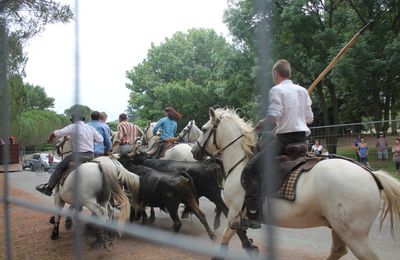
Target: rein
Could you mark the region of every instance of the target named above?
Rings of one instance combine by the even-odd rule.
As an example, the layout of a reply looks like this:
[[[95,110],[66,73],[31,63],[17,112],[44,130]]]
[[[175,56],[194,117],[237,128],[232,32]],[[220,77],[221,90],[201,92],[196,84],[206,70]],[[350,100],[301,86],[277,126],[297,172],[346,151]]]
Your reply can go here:
[[[142,144],[146,146],[147,146],[149,141],[153,138],[156,138],[157,136],[158,135],[153,135],[149,138],[147,138],[147,133],[150,127],[150,124],[145,130],[143,135],[143,139]],[[150,148],[148,149],[152,149],[153,148],[155,144],[152,144],[154,145]]]
[[[244,134],[242,134],[236,138],[227,145],[224,147],[220,149],[217,144],[216,139],[216,131],[219,125],[220,121],[219,118],[216,123],[213,127],[209,134],[204,143],[204,145],[202,145],[197,141],[199,140],[196,141],[198,146],[200,147],[202,152],[206,154],[206,155],[214,158],[217,157],[221,156],[224,150],[225,150],[236,142],[244,136]],[[217,149],[218,150],[215,154],[211,154],[207,151],[204,148],[207,143],[211,137],[212,134],[213,136],[213,144]],[[241,159],[230,168],[226,174],[225,173],[224,179],[228,178],[228,177],[236,167],[246,159],[246,156],[245,156]]]
[[[190,133],[192,129],[193,125],[193,120],[190,125],[188,127],[187,131],[184,132],[182,136],[180,135],[178,135],[177,140],[177,142],[181,142],[183,141],[183,137],[187,136],[186,135],[188,136],[188,140],[190,140]]]

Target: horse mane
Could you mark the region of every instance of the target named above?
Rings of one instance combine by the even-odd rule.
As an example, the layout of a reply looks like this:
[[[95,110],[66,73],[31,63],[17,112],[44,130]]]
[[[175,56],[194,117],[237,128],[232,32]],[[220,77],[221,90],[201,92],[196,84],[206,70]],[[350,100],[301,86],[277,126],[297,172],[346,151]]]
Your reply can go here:
[[[243,137],[244,142],[242,144],[242,148],[244,149],[246,158],[249,159],[253,154],[253,149],[256,143],[256,140],[253,128],[250,122],[247,122],[242,118],[238,115],[234,109],[226,108],[219,108],[214,111],[217,117],[226,120],[230,120],[238,126],[241,132],[244,136]]]

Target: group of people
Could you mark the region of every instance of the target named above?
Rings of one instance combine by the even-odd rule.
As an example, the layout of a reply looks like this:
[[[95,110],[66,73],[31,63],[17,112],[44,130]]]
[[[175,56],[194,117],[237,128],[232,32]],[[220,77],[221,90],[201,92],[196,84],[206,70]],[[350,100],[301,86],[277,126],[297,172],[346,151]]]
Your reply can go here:
[[[260,130],[269,125],[274,124],[275,140],[267,145],[260,148],[259,152],[253,156],[244,169],[243,173],[246,193],[244,198],[247,211],[247,217],[241,220],[238,228],[261,228],[259,209],[260,204],[261,180],[267,151],[274,151],[273,157],[282,154],[285,146],[292,143],[305,143],[307,137],[311,132],[307,125],[312,123],[314,116],[311,108],[312,102],[306,89],[293,83],[291,79],[291,66],[287,60],[277,60],[272,69],[273,78],[276,85],[270,90],[269,97],[270,101],[266,117],[258,122],[255,130]],[[114,147],[118,145],[119,153],[125,153],[132,150],[132,146],[138,131],[136,126],[128,122],[126,114],[120,114],[117,129],[116,140],[111,145],[109,127],[105,124],[105,120],[101,113],[94,111],[91,116],[93,120],[87,124],[84,123],[85,118],[79,115],[74,115],[71,119],[72,123],[64,128],[52,132],[49,139],[52,143],[55,138],[70,135],[73,140],[73,152],[57,165],[48,183],[36,186],[37,190],[49,196],[56,185],[63,171],[67,168],[70,161],[77,157],[81,163],[91,160],[96,156],[106,154]],[[154,128],[153,135],[161,128],[161,134],[160,138],[164,143],[175,136],[177,128],[177,122],[182,116],[171,107],[165,107],[164,112],[164,117],[159,120]],[[269,163],[274,164],[273,160]],[[79,127],[79,131],[75,130]]]
[[[369,151],[368,145],[364,134],[359,134],[353,142],[352,146],[355,151],[357,161],[358,161],[368,166],[370,166],[368,161]],[[388,149],[389,148],[388,141],[383,132],[379,132],[379,135],[375,142],[375,145],[377,153],[377,159],[379,163],[379,167],[384,167],[389,158],[389,154]],[[395,164],[396,170],[397,175],[400,176],[400,139],[396,138],[392,147],[392,160]]]
[[[126,154],[132,151],[132,148],[140,130],[135,124],[128,122],[128,118],[126,113],[120,114],[114,141],[115,142],[111,143],[111,131],[109,127],[106,123],[107,115],[105,112],[93,111],[91,114],[91,121],[85,124],[85,118],[79,113],[74,113],[70,119],[71,123],[64,128],[53,131],[50,135],[49,142],[53,143],[56,138],[70,136],[72,143],[72,153],[64,158],[55,168],[47,183],[36,186],[38,191],[46,195],[51,196],[54,188],[57,184],[63,172],[69,167],[69,163],[77,159],[79,164],[89,161],[96,157],[100,156],[107,155],[111,152],[113,148],[117,148],[116,152],[120,154]],[[165,117],[159,120],[155,128],[155,132],[161,128],[161,139],[165,141],[174,136],[177,129],[177,120],[181,120],[181,115],[171,107],[164,108]]]

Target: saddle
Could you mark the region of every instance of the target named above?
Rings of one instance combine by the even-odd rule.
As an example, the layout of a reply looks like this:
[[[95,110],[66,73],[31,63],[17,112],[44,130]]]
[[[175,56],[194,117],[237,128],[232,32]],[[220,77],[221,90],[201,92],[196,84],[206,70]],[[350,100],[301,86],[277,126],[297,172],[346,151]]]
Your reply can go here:
[[[158,159],[164,156],[165,156],[166,151],[178,144],[176,141],[178,139],[174,137],[175,138],[171,138],[164,140],[159,139],[149,151],[145,152],[146,156],[146,157],[156,159]]]
[[[92,158],[90,157],[82,157],[79,159],[83,162],[77,162],[73,161],[69,162],[68,168],[65,170],[64,171],[61,175],[58,183],[60,184],[58,185],[63,185],[66,179],[73,170],[74,170],[80,165],[86,162],[92,161]]]

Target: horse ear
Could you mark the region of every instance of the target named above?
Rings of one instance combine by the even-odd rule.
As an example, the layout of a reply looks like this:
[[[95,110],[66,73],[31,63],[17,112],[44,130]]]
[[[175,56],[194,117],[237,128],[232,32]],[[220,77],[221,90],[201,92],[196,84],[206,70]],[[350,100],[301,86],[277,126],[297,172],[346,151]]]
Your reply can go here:
[[[150,126],[151,122],[149,119],[147,126],[148,128]]]
[[[216,115],[215,117],[215,112],[213,108],[211,106],[209,109],[210,118],[211,117],[214,122]]]

